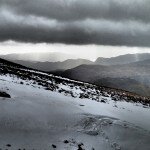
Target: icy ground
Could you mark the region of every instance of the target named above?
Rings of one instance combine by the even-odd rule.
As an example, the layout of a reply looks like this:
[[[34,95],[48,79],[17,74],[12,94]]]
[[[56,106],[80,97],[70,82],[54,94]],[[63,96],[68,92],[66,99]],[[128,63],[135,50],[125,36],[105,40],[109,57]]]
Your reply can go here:
[[[94,94],[90,97],[86,98],[86,96],[82,97],[81,94],[85,90],[78,87],[71,87],[66,84],[58,84],[59,87],[54,91],[46,90],[43,86],[32,80],[23,80],[18,77],[6,74],[7,75],[0,75],[0,91],[3,91],[9,94],[11,98],[0,97],[0,149],[5,150],[5,149],[16,150],[20,149],[33,150],[51,150],[55,149],[60,150],[83,150],[81,149],[90,150],[150,150],[150,108],[137,103],[132,103],[124,101],[113,101],[111,97],[105,94],[98,96],[101,98],[97,99]],[[68,95],[66,91],[73,91],[73,96]],[[84,92],[96,92],[93,88]],[[50,83],[53,81],[45,81]]]

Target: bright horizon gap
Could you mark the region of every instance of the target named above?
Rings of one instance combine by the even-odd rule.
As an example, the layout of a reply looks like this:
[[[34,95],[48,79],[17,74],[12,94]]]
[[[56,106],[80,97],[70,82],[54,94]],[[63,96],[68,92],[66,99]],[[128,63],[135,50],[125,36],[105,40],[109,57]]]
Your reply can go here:
[[[88,59],[93,61],[97,59],[99,57],[103,57],[108,58],[117,56],[122,55],[128,54],[145,53],[150,53],[150,48],[148,47],[134,47],[120,46],[116,46],[98,45],[93,45],[95,44],[87,45],[71,45],[55,43],[56,44],[40,43],[24,43],[12,41],[6,41],[4,42],[0,42],[0,55],[10,54],[15,53],[45,53],[49,52],[54,53],[62,53],[70,55],[71,59],[74,57],[85,59]]]

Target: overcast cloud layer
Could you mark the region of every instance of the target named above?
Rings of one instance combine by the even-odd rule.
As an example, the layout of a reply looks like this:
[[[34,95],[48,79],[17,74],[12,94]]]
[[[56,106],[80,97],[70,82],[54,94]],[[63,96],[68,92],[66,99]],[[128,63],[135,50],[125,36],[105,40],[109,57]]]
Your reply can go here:
[[[0,0],[0,41],[12,40],[26,42],[40,42],[55,43],[78,44],[90,44],[113,45],[142,46],[150,46],[150,0]]]

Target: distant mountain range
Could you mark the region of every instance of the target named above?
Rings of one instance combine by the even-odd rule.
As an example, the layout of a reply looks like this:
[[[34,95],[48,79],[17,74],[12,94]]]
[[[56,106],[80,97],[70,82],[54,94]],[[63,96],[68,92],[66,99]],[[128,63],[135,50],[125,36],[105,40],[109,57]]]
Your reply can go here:
[[[35,53],[30,53],[28,54],[18,54],[0,55],[1,59],[2,58],[13,61],[13,62],[18,63],[31,68],[49,72],[64,70],[70,69],[81,65],[84,64],[103,65],[107,66],[114,65],[119,65],[131,63],[145,60],[150,59],[150,53],[138,54],[131,54],[123,55],[115,57],[109,58],[104,58],[100,57],[94,62],[84,59],[78,59],[74,57],[74,59],[67,59],[72,56],[61,53],[39,53],[33,54]]]

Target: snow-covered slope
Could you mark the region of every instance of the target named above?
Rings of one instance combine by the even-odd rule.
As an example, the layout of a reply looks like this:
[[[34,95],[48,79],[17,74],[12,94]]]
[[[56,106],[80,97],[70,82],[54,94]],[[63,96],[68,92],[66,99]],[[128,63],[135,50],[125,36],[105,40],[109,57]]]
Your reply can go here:
[[[149,118],[150,112],[148,100],[147,98],[142,104],[137,101],[144,101],[144,98],[139,97],[127,92],[101,87],[99,87],[89,84],[62,78],[28,69],[6,63],[1,63],[0,84],[0,90],[9,94],[11,98],[0,97],[0,149],[10,149],[14,150],[19,149],[51,150],[55,149],[60,150],[79,150],[83,149],[88,150],[139,150],[149,150],[150,144],[149,145],[150,133],[150,122]]]

